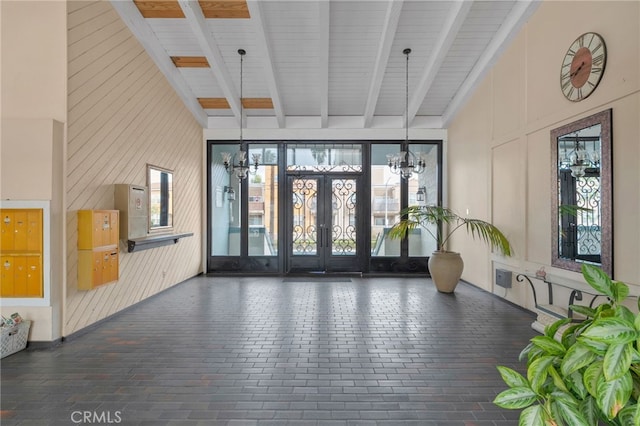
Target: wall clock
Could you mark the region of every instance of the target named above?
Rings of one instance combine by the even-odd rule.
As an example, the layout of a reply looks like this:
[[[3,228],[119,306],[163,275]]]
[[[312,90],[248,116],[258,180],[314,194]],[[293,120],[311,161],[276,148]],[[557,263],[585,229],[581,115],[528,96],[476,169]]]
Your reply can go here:
[[[599,83],[605,70],[607,55],[605,42],[598,33],[588,32],[578,37],[571,45],[565,55],[562,63],[560,83],[562,92],[567,99],[574,102],[578,102],[587,97],[595,90]]]

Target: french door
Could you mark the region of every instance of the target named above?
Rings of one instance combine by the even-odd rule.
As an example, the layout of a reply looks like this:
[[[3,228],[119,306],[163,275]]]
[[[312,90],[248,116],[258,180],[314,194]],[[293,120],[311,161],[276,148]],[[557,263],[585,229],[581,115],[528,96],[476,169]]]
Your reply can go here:
[[[287,271],[291,273],[304,272],[330,273],[335,272],[359,272],[363,270],[363,217],[362,210],[357,201],[358,194],[361,190],[361,175],[328,173],[322,174],[310,173],[287,176],[288,205],[286,218],[287,222],[286,233],[288,240]]]

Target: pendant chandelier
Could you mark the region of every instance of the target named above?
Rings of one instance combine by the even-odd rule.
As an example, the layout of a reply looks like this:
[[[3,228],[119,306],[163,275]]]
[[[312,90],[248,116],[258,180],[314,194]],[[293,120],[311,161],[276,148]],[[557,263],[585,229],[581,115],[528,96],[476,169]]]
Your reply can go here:
[[[249,173],[254,174],[256,173],[260,159],[260,154],[252,154],[253,168],[253,172],[251,172],[251,166],[247,161],[247,153],[244,146],[242,131],[243,131],[243,58],[246,53],[245,49],[239,49],[238,53],[240,56],[240,126],[239,151],[234,155],[225,151],[221,154],[225,168],[229,174],[235,175],[239,180],[244,179],[248,176]]]
[[[409,55],[411,51],[410,47],[403,50],[403,54],[406,55],[405,102],[405,139],[402,151],[396,154],[387,154],[388,165],[392,173],[396,174],[400,174],[402,178],[409,179],[414,173],[419,174],[424,172],[426,164],[420,152],[417,156],[409,150],[409,142],[408,133],[409,123],[408,106],[409,90],[408,85],[409,71]]]
[[[572,137],[566,137],[563,141],[573,140],[573,149],[568,153],[565,145],[563,158],[560,162],[560,170],[571,170],[572,177],[579,178],[585,176],[587,169],[599,170],[600,162],[599,150],[596,145],[596,141],[593,141],[593,148],[589,150],[586,145],[587,142],[581,142],[582,137],[576,136]]]

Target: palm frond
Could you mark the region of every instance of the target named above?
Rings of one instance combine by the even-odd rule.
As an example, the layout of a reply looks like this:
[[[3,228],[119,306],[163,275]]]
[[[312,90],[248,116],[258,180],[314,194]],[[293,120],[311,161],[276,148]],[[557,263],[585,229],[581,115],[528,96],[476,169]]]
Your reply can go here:
[[[498,250],[502,255],[511,256],[512,248],[506,236],[494,225],[486,221],[461,217],[448,208],[437,206],[409,206],[401,211],[402,219],[391,228],[388,234],[390,238],[405,238],[410,231],[420,227],[426,230],[436,241],[438,250],[445,250],[446,244],[454,232],[463,226],[473,238],[477,238],[485,242],[494,250]],[[443,224],[448,226],[447,233],[438,231],[435,236],[427,226],[428,224],[435,225]]]

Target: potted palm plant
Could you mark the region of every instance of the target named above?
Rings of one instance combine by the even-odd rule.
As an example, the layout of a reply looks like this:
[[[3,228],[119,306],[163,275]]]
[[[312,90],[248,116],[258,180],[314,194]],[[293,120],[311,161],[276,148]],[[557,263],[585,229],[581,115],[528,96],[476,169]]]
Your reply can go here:
[[[428,266],[431,277],[438,291],[445,293],[452,293],[461,277],[464,266],[460,253],[446,250],[446,246],[453,233],[460,229],[464,229],[474,237],[482,240],[502,255],[510,256],[512,252],[511,245],[505,235],[497,227],[490,223],[482,220],[463,217],[448,208],[439,206],[409,206],[401,211],[402,219],[389,230],[389,238],[403,238],[411,231],[418,228],[423,229],[435,239],[437,248],[429,259]],[[435,233],[429,225],[436,225]],[[439,224],[444,225],[445,229],[440,229]]]

